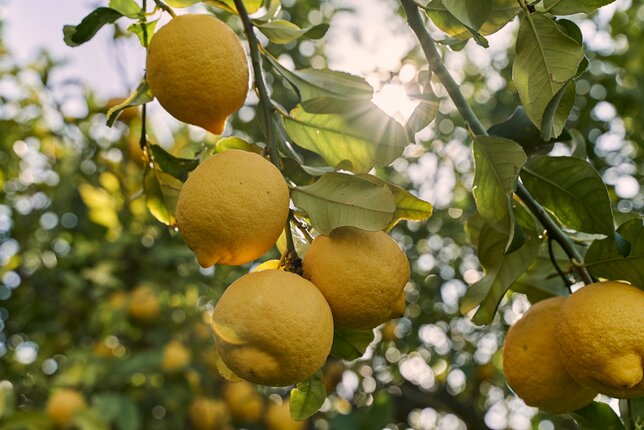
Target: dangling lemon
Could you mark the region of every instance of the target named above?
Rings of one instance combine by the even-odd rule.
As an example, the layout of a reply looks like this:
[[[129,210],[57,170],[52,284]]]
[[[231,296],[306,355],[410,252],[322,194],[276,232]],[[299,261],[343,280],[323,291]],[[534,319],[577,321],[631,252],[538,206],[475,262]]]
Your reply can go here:
[[[192,172],[180,191],[176,212],[177,225],[187,244],[194,251],[201,266],[206,267],[216,264],[239,265],[249,262],[261,256],[274,245],[286,223],[289,207],[289,195],[288,186],[277,168],[258,154],[237,150],[229,150],[209,157]]]
[[[287,386],[306,379],[323,365],[330,351],[333,339],[333,321],[331,311],[322,294],[312,283],[294,273],[278,270],[267,270],[244,275],[227,288],[215,307],[213,317],[216,350],[227,367],[242,379],[262,385],[275,386]]]
[[[48,400],[45,407],[47,415],[49,415],[55,423],[61,426],[68,424],[76,413],[87,408],[88,406],[82,393],[74,389],[67,388],[63,388],[52,393]]]
[[[188,411],[191,422],[195,430],[223,430],[228,428],[228,424],[230,420],[230,413],[225,403],[219,399],[202,396],[198,396],[191,404]]]
[[[405,304],[403,290],[410,277],[410,267],[405,254],[392,238],[384,232],[370,232],[351,227],[342,227],[333,230],[329,236],[319,236],[315,238],[303,260],[304,277],[308,279],[319,288],[329,303],[336,323],[349,328],[370,329],[392,318],[402,316]]]
[[[237,36],[231,28],[214,16],[202,14],[188,14],[175,17],[152,37],[148,50],[146,69],[146,79],[153,93],[165,110],[180,121],[199,126],[215,134],[221,134],[227,117],[242,106],[247,96],[249,76],[246,54]]]

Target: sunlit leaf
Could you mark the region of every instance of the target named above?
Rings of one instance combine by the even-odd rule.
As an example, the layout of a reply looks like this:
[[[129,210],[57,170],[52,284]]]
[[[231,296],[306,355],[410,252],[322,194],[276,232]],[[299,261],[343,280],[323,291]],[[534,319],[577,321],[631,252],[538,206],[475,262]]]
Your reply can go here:
[[[232,149],[238,149],[249,152],[254,152],[259,154],[264,150],[256,145],[252,144],[245,140],[236,136],[229,136],[219,139],[215,145],[214,151],[218,153],[226,151]]]
[[[562,133],[575,101],[576,91],[576,83],[571,79],[564,84],[558,91],[546,107],[543,116],[540,129],[542,138],[547,141],[559,137]]]
[[[152,92],[146,80],[144,78],[134,91],[121,103],[111,108],[107,113],[107,125],[112,126],[122,111],[130,107],[137,106],[150,102],[154,99]]]
[[[617,231],[630,245],[630,251],[627,257],[620,255],[615,238],[611,236],[602,240],[596,240],[592,243],[587,252],[585,258],[585,262],[589,270],[595,275],[615,280],[625,280],[641,288],[644,288],[644,253],[644,219],[640,218],[635,218],[626,222],[619,227]]]
[[[324,385],[322,381],[322,372],[319,370],[303,382],[298,383],[291,391],[290,396],[290,413],[292,418],[296,420],[304,420],[315,414],[319,410],[326,398],[326,393]]]
[[[442,0],[433,0],[427,5],[423,7],[434,24],[440,29],[451,36],[458,39],[468,38],[472,36],[471,32],[445,7]],[[509,22],[521,11],[521,7],[516,0],[493,0],[487,18],[477,29],[480,34],[486,36],[494,33],[503,27]]]
[[[144,176],[144,189],[146,197],[146,204],[152,215],[159,221],[167,225],[172,227],[176,225],[176,220],[174,215],[179,194],[182,185],[181,181],[166,173],[155,168],[147,167]]]
[[[135,0],[110,0],[108,7],[117,11],[123,15],[131,18],[135,18],[139,17],[142,13],[141,7],[137,4]]]
[[[614,2],[616,0],[544,0],[543,7],[551,13],[558,15],[569,15],[577,13],[590,13],[601,7]]]
[[[493,0],[442,0],[443,5],[459,22],[473,30],[478,30],[487,19],[490,13],[493,4]]]
[[[272,43],[279,44],[286,44],[295,40],[305,35],[312,39],[322,38],[328,29],[328,24],[323,24],[316,26],[302,29],[289,21],[281,19],[275,19],[264,23],[259,22],[257,27]]]
[[[148,46],[151,39],[154,34],[154,31],[159,20],[155,20],[153,21],[148,21],[144,23],[135,23],[128,26],[128,31],[129,31],[137,36],[142,46]]]
[[[237,10],[234,3],[234,0],[201,0],[206,4],[213,6],[229,12],[237,14]],[[259,10],[262,6],[264,0],[243,0],[244,5],[248,13],[251,14]]]
[[[63,29],[64,40],[67,45],[73,47],[78,46],[90,40],[104,25],[113,23],[124,15],[116,10],[109,8],[102,7],[96,9],[84,18],[77,26],[65,25]]]
[[[587,161],[572,157],[558,157],[538,156],[527,162],[521,173],[521,178],[533,197],[554,214],[563,225],[581,232],[604,234],[612,237],[614,231],[612,211],[610,201],[606,187],[599,174]]]
[[[329,173],[324,175],[312,185],[294,188],[291,197],[296,206],[305,210],[309,216],[313,227],[323,234],[328,235],[333,229],[343,226],[351,226],[371,231],[383,230],[391,221],[396,208],[394,195],[386,185],[375,183],[366,179],[351,175],[339,173]]]
[[[191,6],[197,3],[201,2],[201,0],[165,0],[165,3],[172,7],[181,8],[183,8]]]
[[[89,219],[93,222],[104,227],[108,230],[108,237],[115,238],[121,233],[121,224],[118,216],[118,212],[122,205],[113,194],[102,188],[94,187],[87,183],[81,183],[78,188],[82,200],[89,210]]]
[[[544,113],[550,102],[567,81],[575,76],[579,65],[584,56],[581,44],[562,32],[552,19],[539,14],[533,14],[522,19],[516,43],[516,58],[513,65],[513,78],[522,103],[527,115],[534,124],[541,128]]]
[[[363,356],[367,348],[374,339],[375,336],[372,330],[364,330],[352,329],[336,326],[334,328],[334,335],[331,354],[341,359],[348,360],[354,360]]]

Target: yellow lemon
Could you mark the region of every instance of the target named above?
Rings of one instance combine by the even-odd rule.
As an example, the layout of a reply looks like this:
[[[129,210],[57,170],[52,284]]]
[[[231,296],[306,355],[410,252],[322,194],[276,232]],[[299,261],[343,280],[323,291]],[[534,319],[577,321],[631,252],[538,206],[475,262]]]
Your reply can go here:
[[[242,379],[259,384],[271,386],[287,386],[306,379],[323,365],[330,351],[333,338],[333,323],[331,311],[322,294],[312,283],[294,273],[277,270],[267,270],[244,275],[227,288],[215,307],[213,315],[213,325],[216,349],[226,366]]]
[[[410,266],[404,253],[392,238],[382,231],[370,232],[351,227],[342,227],[332,231],[330,236],[319,236],[315,238],[304,258],[303,265],[304,276],[319,288],[330,305],[336,324],[350,328],[365,329],[373,328],[389,319],[401,316],[404,311],[404,301],[403,290],[410,277]]]
[[[188,414],[195,430],[220,430],[226,428],[230,420],[229,412],[225,403],[220,400],[203,396],[198,396],[190,406]]]
[[[158,316],[160,309],[160,304],[156,292],[150,286],[139,286],[133,290],[129,298],[127,311],[129,316],[141,322],[149,322],[155,320]]]
[[[87,404],[83,394],[74,389],[65,388],[53,392],[47,401],[45,409],[47,413],[57,425],[63,426],[69,423],[72,419],[75,413],[81,410],[87,409]]]
[[[229,383],[224,386],[222,392],[222,396],[228,406],[234,421],[245,423],[251,423],[258,422],[262,415],[264,407],[263,398],[252,384],[246,381]]]
[[[267,410],[265,420],[268,430],[305,430],[307,423],[306,421],[298,421],[293,419],[290,414],[290,410],[288,401],[284,401],[280,404],[274,403],[270,404]]]
[[[280,269],[280,260],[278,259],[272,259],[264,262],[256,266],[256,267],[252,269],[253,272],[257,272],[267,270],[276,269]]]
[[[163,107],[178,120],[199,126],[215,134],[221,134],[227,117],[242,106],[247,96],[249,76],[246,54],[237,36],[232,29],[214,16],[202,14],[188,14],[175,17],[152,37],[148,51],[146,66],[146,78],[153,93]]]
[[[161,365],[162,369],[171,372],[181,370],[189,365],[191,358],[191,352],[180,341],[174,340],[166,344],[163,350],[163,355]]]
[[[553,413],[564,413],[576,410],[590,403],[596,395],[596,391],[576,382],[563,366],[562,359],[555,337],[557,336],[556,325],[565,297],[555,297],[535,303],[523,317],[510,328],[506,336],[503,353],[503,368],[508,384],[527,405],[540,408]]]
[[[570,296],[562,308],[557,329],[557,340],[563,356],[563,363],[570,374],[578,381],[604,394],[619,398],[634,398],[644,396],[644,291],[634,286],[620,282],[608,281],[585,286]]]
[[[178,227],[189,247],[194,251],[201,266],[206,267],[216,264],[239,265],[249,262],[261,256],[274,245],[286,223],[289,207],[289,193],[287,185],[278,169],[258,154],[237,150],[230,150],[210,156],[194,170],[182,187],[177,203],[176,216]]]

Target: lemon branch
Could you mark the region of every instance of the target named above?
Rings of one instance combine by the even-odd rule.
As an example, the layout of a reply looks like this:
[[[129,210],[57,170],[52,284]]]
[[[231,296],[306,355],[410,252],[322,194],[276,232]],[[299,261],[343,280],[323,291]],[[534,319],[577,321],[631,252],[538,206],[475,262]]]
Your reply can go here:
[[[400,0],[407,17],[407,21],[409,26],[418,38],[429,65],[430,70],[437,76],[445,88],[460,114],[472,130],[479,135],[488,135],[487,131],[480,121],[463,95],[458,84],[453,78],[445,66],[434,41],[426,29],[417,5],[414,0]],[[518,181],[516,191],[517,195],[542,224],[552,238],[557,241],[573,264],[585,284],[594,283],[589,271],[583,266],[583,259],[573,242],[561,229],[553,219],[546,211],[532,196],[522,183]]]

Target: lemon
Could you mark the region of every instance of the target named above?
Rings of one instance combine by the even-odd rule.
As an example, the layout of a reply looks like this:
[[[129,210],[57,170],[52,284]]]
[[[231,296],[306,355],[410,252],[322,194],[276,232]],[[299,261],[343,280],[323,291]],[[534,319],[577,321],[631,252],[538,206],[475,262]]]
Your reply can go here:
[[[193,428],[197,430],[218,430],[227,428],[230,418],[229,412],[224,402],[220,400],[203,396],[198,396],[192,403],[189,408],[188,414],[193,425]]]
[[[555,337],[557,336],[556,323],[566,297],[554,297],[539,302],[533,305],[524,316],[509,329],[505,341],[503,353],[503,368],[508,384],[527,405],[540,408],[552,413],[564,413],[576,410],[590,403],[598,392],[576,382],[563,366],[562,359]]]
[[[336,324],[350,328],[365,329],[373,328],[389,319],[400,316],[404,311],[404,303],[403,289],[410,277],[410,266],[404,253],[392,238],[382,231],[370,232],[351,227],[342,227],[332,231],[331,236],[319,236],[315,238],[304,258],[303,265],[304,276],[319,288],[330,305]]]
[[[178,227],[189,247],[194,251],[201,266],[206,267],[216,264],[239,265],[249,262],[261,256],[274,245],[286,223],[289,207],[289,193],[287,185],[278,169],[258,154],[237,150],[230,150],[210,156],[194,170],[182,187],[177,203],[176,216]]]
[[[281,404],[273,403],[269,404],[266,415],[265,420],[268,430],[305,430],[307,423],[306,421],[296,421],[291,417],[290,412],[289,403],[284,400]]]
[[[601,393],[618,398],[632,398],[644,396],[644,380],[643,376],[644,354],[644,292],[634,286],[620,282],[606,281],[585,286],[570,296],[562,308],[557,329],[558,333],[557,340],[564,358],[563,363],[570,374],[578,381],[593,388]]]
[[[222,396],[228,407],[231,413],[233,420],[242,423],[254,423],[259,421],[262,415],[264,407],[263,399],[252,384],[246,381],[229,383],[224,386],[222,392]]]
[[[330,351],[333,338],[333,323],[331,311],[322,294],[312,283],[294,273],[277,270],[267,270],[244,275],[227,288],[215,307],[213,315],[213,325],[216,349],[226,366],[242,379],[259,384],[271,386],[286,386],[304,380],[321,367]]]
[[[133,290],[129,298],[127,310],[129,316],[136,320],[143,322],[149,322],[155,320],[158,316],[160,309],[159,301],[155,291],[151,287],[142,285]]]
[[[47,401],[45,409],[47,413],[57,425],[63,426],[70,423],[75,413],[81,410],[87,409],[87,404],[83,395],[78,390],[66,388],[53,392]]]
[[[189,365],[191,358],[191,353],[179,340],[173,340],[164,346],[163,351],[163,355],[161,365],[162,369],[169,372],[174,372],[183,369]]]
[[[257,272],[267,270],[276,269],[280,269],[280,260],[278,259],[272,259],[261,263],[254,268],[253,267],[252,272]]]
[[[247,96],[249,78],[248,65],[245,52],[237,36],[232,29],[214,16],[202,14],[188,14],[175,17],[152,37],[149,46],[146,65],[146,79],[153,93],[165,110],[180,121],[199,126],[215,134],[221,134],[227,117],[242,106]]]

